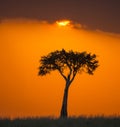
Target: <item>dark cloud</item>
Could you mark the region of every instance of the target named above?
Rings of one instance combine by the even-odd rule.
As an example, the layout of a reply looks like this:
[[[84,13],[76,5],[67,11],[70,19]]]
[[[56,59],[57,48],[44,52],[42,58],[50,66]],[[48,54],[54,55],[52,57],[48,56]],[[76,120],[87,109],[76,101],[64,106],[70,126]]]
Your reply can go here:
[[[86,25],[91,29],[100,29],[106,31],[112,32],[116,32],[120,33],[120,13],[119,15],[120,9],[120,0],[1,0],[0,3],[0,17],[1,19],[6,18],[26,18],[43,20],[54,21],[54,20],[67,18],[81,23],[82,24]]]

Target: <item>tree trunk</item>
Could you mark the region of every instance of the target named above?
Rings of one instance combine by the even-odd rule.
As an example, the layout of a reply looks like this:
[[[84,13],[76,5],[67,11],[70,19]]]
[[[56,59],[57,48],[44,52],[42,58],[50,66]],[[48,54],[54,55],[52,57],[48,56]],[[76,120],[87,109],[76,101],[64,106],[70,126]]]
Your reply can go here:
[[[70,82],[67,82],[65,87],[63,99],[61,111],[60,117],[63,118],[67,118],[68,114],[67,113],[67,105],[68,95],[68,91],[70,84]]]

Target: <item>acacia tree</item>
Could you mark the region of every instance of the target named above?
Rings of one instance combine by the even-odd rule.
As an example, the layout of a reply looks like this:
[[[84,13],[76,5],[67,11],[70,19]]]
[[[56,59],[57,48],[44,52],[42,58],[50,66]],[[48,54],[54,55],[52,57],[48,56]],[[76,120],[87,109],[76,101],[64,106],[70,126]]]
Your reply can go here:
[[[65,86],[63,99],[62,106],[61,110],[60,117],[66,117],[68,116],[67,111],[67,104],[68,92],[69,88],[77,73],[84,71],[85,72],[91,75],[92,75],[94,71],[98,66],[98,61],[96,60],[96,56],[97,55],[84,52],[73,52],[72,50],[67,52],[63,49],[59,51],[57,50],[55,51],[50,53],[46,56],[41,57],[40,61],[39,74],[39,75],[43,76],[51,72],[52,71],[57,70],[61,75],[64,79],[66,83]]]

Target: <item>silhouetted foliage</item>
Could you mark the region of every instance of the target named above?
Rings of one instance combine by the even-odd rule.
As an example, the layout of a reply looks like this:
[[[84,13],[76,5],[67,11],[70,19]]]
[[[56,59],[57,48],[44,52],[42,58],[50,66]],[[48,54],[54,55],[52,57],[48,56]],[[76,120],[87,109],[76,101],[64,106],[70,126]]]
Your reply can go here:
[[[51,72],[52,71],[57,70],[62,76],[65,80],[66,81],[66,85],[64,93],[63,102],[61,112],[61,117],[67,117],[67,104],[68,90],[70,85],[74,79],[77,73],[85,71],[83,72],[85,72],[92,75],[95,70],[98,66],[98,61],[96,60],[96,56],[97,55],[84,52],[73,52],[72,50],[68,52],[63,49],[59,51],[57,50],[55,51],[50,53],[46,56],[41,57],[39,71],[39,75],[43,76]]]

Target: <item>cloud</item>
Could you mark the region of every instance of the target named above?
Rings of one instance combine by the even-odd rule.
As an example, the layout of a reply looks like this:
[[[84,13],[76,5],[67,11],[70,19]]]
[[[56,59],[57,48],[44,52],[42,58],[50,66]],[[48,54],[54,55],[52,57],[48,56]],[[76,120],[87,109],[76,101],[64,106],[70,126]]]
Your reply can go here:
[[[101,34],[113,37],[120,38],[120,33],[107,32],[97,29],[96,32],[98,32],[98,34]]]
[[[51,25],[56,23],[57,20],[42,20],[36,19],[22,18],[3,18],[5,19],[0,19],[0,23],[4,23],[2,24],[7,23],[14,24],[15,23],[20,24],[24,23],[29,24],[47,24]],[[92,29],[88,26],[86,24],[82,24],[73,20],[73,21],[68,19],[70,22],[70,27],[74,28],[75,29],[79,29],[77,30],[82,29],[95,32],[95,31],[99,33],[98,34],[104,33],[103,34],[111,36],[115,36],[119,38],[120,37],[120,33],[108,32],[101,29],[97,29],[96,27],[96,29]],[[63,20],[65,19],[60,19],[57,21]]]
[[[12,19],[4,18],[6,19],[1,19],[1,21],[0,19],[1,23],[12,23],[10,24],[18,23],[19,24],[26,23],[27,24],[34,23],[38,24],[37,23],[43,24],[47,24],[49,22],[46,20],[40,20],[34,19],[20,18],[10,18]]]
[[[71,23],[73,27],[73,28],[78,29],[86,29],[87,27],[87,26],[75,21],[71,21]]]

